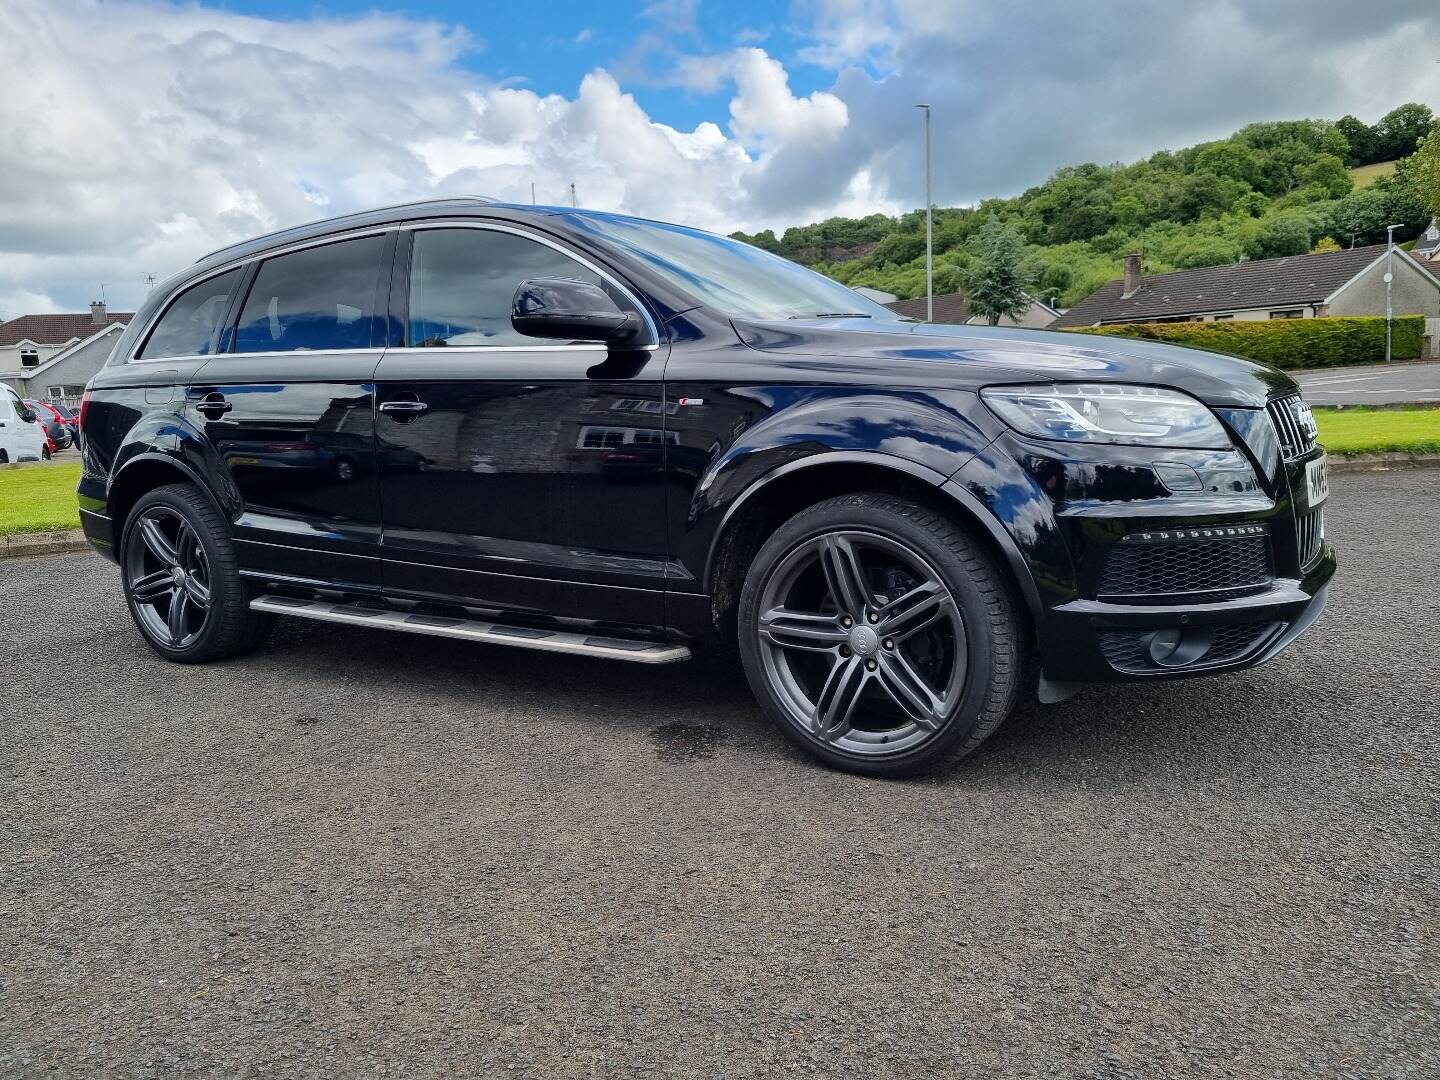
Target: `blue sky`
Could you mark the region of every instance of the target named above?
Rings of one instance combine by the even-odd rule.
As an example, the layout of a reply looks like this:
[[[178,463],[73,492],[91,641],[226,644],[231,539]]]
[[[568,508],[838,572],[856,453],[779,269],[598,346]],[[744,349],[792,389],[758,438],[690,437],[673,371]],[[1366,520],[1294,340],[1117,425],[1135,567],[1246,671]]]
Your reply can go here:
[[[625,85],[654,120],[684,129],[725,116],[729,95],[722,86],[706,91],[664,85],[663,54],[643,48],[651,36],[662,39],[680,52],[695,54],[712,53],[732,46],[757,45],[785,61],[792,90],[802,96],[831,86],[835,71],[804,61],[801,55],[813,40],[782,5],[751,0],[728,0],[724,3],[609,4],[576,0],[549,0],[543,6],[543,18],[535,22],[508,17],[514,5],[458,0],[433,0],[427,3],[379,4],[361,0],[315,3],[286,0],[235,0],[214,5],[235,12],[289,20],[357,16],[380,8],[417,19],[434,20],[466,29],[475,43],[460,63],[481,75],[526,86],[542,94],[574,95],[583,77],[596,68],[623,68]]]
[[[1227,134],[1254,120],[1357,115],[1369,121],[1407,100],[1440,106],[1440,6],[1433,0],[1198,0],[1194,2],[1034,0],[663,0],[623,5],[575,1],[476,3],[442,0],[0,0],[0,314],[82,309],[104,283],[113,307],[128,308],[143,298],[145,274],[164,275],[222,244],[349,210],[441,194],[478,193],[515,201],[565,201],[573,182],[583,205],[724,231],[786,228],[836,215],[906,212],[923,204],[923,127],[915,102],[934,103],[934,200],[952,206],[1018,193],[1066,164],[1125,161]]]

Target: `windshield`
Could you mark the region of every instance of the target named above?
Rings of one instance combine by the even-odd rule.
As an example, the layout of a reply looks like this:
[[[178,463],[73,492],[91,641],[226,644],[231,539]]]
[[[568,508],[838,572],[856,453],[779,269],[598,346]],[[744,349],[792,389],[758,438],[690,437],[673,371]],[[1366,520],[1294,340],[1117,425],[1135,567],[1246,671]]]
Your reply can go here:
[[[893,312],[838,283],[786,259],[722,236],[662,223],[601,214],[567,214],[573,224],[594,233],[645,264],[681,290],[730,317],[760,319],[859,316],[893,321],[898,318]]]

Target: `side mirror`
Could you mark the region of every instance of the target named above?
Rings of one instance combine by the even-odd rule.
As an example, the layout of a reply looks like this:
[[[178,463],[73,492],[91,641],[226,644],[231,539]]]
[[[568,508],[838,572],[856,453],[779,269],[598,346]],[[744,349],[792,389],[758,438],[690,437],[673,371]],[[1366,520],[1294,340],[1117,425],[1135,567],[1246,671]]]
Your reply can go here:
[[[35,412],[27,407],[22,407],[19,411],[19,416],[22,421],[26,423],[35,423],[37,419]]]
[[[633,338],[639,330],[639,322],[634,314],[622,311],[604,290],[592,283],[567,278],[538,278],[524,280],[513,294],[511,324],[517,332],[528,336],[573,341],[595,341],[617,344]]]

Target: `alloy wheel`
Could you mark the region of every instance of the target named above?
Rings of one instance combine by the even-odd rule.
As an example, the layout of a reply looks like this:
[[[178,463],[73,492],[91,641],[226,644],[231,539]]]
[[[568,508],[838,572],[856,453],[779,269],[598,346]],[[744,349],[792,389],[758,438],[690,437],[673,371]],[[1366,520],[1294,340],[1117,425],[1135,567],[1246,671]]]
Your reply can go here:
[[[192,644],[205,628],[212,608],[211,576],[208,558],[195,530],[181,515],[164,506],[153,506],[144,510],[132,529],[125,556],[126,584],[138,617],[147,633],[155,640],[175,650]]]
[[[916,551],[886,536],[857,530],[830,531],[801,542],[778,562],[761,592],[757,629],[765,677],[792,721],[810,737],[827,746],[862,755],[888,755],[909,750],[933,738],[950,719],[963,688],[968,664],[965,630],[957,602],[935,568]]]

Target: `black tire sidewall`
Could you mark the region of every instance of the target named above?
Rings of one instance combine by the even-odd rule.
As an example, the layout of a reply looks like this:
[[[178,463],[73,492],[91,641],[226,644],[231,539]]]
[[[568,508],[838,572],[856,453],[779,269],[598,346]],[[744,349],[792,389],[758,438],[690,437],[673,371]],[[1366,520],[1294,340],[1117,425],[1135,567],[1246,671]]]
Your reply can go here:
[[[763,545],[753,561],[742,588],[737,625],[738,644],[748,682],[764,710],[794,744],[834,767],[866,775],[903,777],[925,772],[951,759],[976,725],[991,696],[995,673],[995,648],[990,601],[950,547],[928,528],[886,508],[855,503],[843,498],[816,505],[780,527]],[[939,572],[960,608],[968,652],[966,677],[959,704],[940,733],[916,748],[891,755],[859,755],[822,744],[796,725],[765,677],[757,626],[759,602],[766,583],[788,551],[820,534],[840,530],[868,531],[888,537],[914,549]]]

